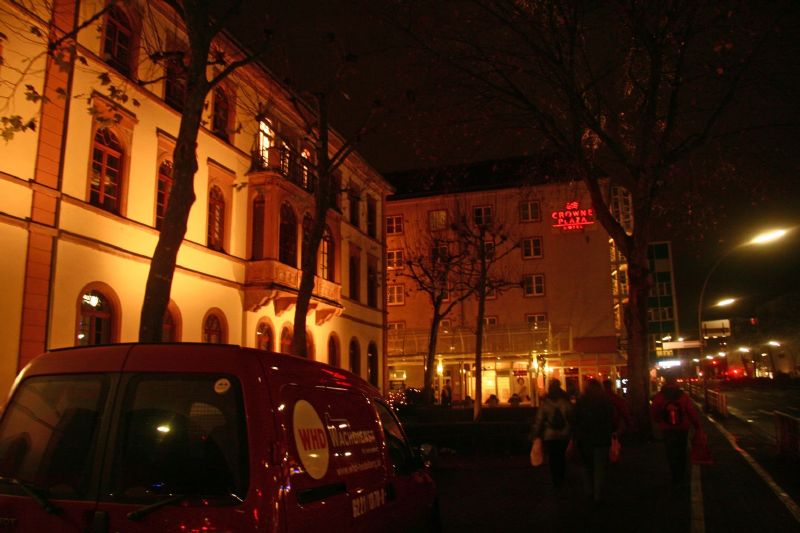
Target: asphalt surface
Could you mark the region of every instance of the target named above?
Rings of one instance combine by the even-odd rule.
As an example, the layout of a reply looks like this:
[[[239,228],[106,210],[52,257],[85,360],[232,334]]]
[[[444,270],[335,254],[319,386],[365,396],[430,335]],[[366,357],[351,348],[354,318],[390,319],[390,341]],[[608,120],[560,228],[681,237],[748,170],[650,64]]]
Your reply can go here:
[[[709,418],[703,420],[715,464],[694,467],[692,481],[677,486],[670,481],[661,441],[623,442],[622,461],[609,469],[603,503],[596,504],[584,495],[580,464],[569,464],[567,484],[557,491],[551,485],[547,466],[532,468],[526,455],[502,455],[442,454],[433,474],[439,489],[443,530],[447,532],[481,531],[602,532],[689,532],[693,533],[755,531],[784,532],[800,530],[800,464],[778,458],[773,441],[753,431],[750,423],[729,416],[720,423]]]

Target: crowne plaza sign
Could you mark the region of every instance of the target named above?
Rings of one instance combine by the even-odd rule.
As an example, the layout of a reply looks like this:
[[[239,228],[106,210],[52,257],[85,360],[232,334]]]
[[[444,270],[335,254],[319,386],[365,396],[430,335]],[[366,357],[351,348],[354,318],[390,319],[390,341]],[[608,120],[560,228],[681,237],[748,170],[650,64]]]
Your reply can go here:
[[[552,226],[563,231],[570,231],[579,230],[590,225],[595,224],[595,216],[593,208],[589,207],[581,207],[578,201],[571,201],[566,203],[563,209],[551,212]]]

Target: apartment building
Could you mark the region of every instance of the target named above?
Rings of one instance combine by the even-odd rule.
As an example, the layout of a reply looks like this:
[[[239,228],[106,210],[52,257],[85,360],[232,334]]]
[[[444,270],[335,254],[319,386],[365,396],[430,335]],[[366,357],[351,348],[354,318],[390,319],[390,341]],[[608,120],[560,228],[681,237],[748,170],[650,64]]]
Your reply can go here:
[[[106,7],[103,1],[58,0],[54,3],[3,2],[0,24],[5,38],[0,44],[0,95],[7,113],[36,118],[39,126],[0,144],[0,237],[4,258],[0,263],[0,283],[5,299],[0,314],[0,390],[7,390],[19,370],[42,350],[80,345],[136,341],[147,273],[170,196],[173,151],[177,137],[184,86],[165,66],[151,61],[143,44],[146,36],[160,35],[187,42],[167,1],[118,3],[77,34],[77,60],[59,61],[46,56],[47,36],[84,24]],[[196,196],[177,263],[164,330],[164,340],[227,343],[286,352],[290,346],[304,230],[314,206],[314,150],[290,91],[264,69],[253,63],[236,71],[211,91],[196,150],[199,167],[194,180]],[[353,371],[379,386],[384,382],[383,219],[389,184],[356,152],[338,169],[337,207],[327,216],[327,228],[318,259],[318,274],[307,323],[311,357]],[[104,75],[114,86],[125,87],[126,99],[112,99],[104,89]],[[241,49],[223,36],[212,45],[235,56]],[[28,84],[47,97],[42,103],[27,99],[23,87]],[[334,133],[330,142],[334,150],[345,141]]]
[[[432,308],[429,296],[409,274],[411,257],[423,257],[425,246],[435,248],[442,242],[456,243],[459,223],[472,227],[487,224],[498,226],[514,248],[504,254],[497,245],[493,276],[504,281],[502,289],[490,291],[486,300],[481,378],[484,403],[493,394],[505,403],[516,393],[523,402],[535,400],[534,390],[541,392],[550,378],[559,378],[568,390],[581,391],[586,378],[617,378],[624,375],[625,360],[620,354],[614,318],[609,237],[596,219],[584,184],[536,169],[521,168],[513,161],[506,165],[475,165],[454,180],[439,182],[441,176],[428,176],[403,186],[404,175],[394,179],[399,192],[390,198],[386,206],[389,388],[421,387],[430,331]],[[454,399],[475,398],[475,347],[478,298],[472,295],[456,305],[440,324],[436,348],[437,388],[450,384]]]

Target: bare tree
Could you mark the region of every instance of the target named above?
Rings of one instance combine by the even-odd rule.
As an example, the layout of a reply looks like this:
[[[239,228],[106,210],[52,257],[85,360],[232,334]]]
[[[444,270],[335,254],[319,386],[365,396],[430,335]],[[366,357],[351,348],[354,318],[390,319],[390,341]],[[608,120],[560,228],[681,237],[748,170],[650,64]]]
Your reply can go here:
[[[779,3],[767,10],[741,2],[595,2],[580,0],[474,0],[470,2],[400,2],[402,28],[428,52],[450,83],[469,90],[470,108],[480,113],[485,122],[499,122],[530,134],[531,145],[557,152],[571,167],[571,172],[587,185],[598,218],[627,260],[630,290],[624,314],[632,411],[642,429],[648,428],[649,377],[647,339],[647,299],[650,280],[646,250],[654,229],[654,216],[664,199],[664,187],[718,130],[747,79],[748,70],[756,64],[777,18],[774,11],[790,4]],[[631,226],[623,225],[615,215],[600,182],[605,179],[631,193],[633,206]]]

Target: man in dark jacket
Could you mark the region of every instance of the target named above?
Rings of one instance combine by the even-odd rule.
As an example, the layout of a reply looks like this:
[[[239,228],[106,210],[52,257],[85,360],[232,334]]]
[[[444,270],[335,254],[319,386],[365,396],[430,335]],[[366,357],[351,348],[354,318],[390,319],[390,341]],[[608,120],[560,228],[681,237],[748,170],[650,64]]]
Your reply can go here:
[[[673,377],[669,377],[660,391],[653,397],[651,407],[651,418],[661,430],[665,446],[666,456],[673,482],[680,483],[685,479],[688,461],[687,451],[689,430],[693,427],[696,432],[702,432],[699,416],[688,395],[678,385],[677,380]]]

